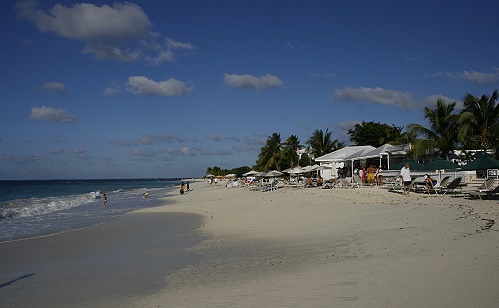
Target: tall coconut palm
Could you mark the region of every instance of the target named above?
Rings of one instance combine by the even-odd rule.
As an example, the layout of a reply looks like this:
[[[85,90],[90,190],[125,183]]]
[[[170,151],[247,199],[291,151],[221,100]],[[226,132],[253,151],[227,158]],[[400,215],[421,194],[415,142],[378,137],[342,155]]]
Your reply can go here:
[[[476,148],[487,149],[491,149],[499,143],[499,104],[497,104],[498,94],[498,90],[495,90],[491,96],[483,95],[479,98],[469,94],[466,95],[464,101],[464,107],[459,120],[460,125],[459,136],[460,140]]]
[[[329,132],[327,128],[325,132],[321,130],[316,129],[306,143],[311,147],[311,152],[314,157],[319,157],[341,148],[344,147],[344,143],[340,142],[336,139],[332,141],[332,132]]]
[[[262,147],[256,164],[256,168],[261,171],[269,170],[271,169],[281,171],[280,167],[279,162],[282,156],[281,143],[281,138],[279,133],[273,133],[272,136],[269,136],[266,142],[266,145]]]
[[[414,143],[411,151],[414,157],[419,157],[432,150],[436,151],[440,157],[448,159],[452,151],[456,148],[457,142],[457,135],[459,115],[453,113],[456,103],[446,103],[443,99],[438,99],[434,110],[427,107],[424,108],[425,119],[429,120],[429,127],[422,125],[413,123],[408,126],[409,134],[414,133],[423,137]]]

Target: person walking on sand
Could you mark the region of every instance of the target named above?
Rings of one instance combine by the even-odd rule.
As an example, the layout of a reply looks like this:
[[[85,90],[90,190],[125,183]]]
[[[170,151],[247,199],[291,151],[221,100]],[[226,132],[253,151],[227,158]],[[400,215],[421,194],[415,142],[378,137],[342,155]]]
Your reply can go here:
[[[107,197],[105,193],[103,196],[103,206],[106,207],[107,207]]]
[[[401,169],[400,176],[402,177],[403,185],[403,194],[405,195],[409,195],[410,190],[412,187],[412,181],[410,173],[410,164],[407,162],[403,168]]]

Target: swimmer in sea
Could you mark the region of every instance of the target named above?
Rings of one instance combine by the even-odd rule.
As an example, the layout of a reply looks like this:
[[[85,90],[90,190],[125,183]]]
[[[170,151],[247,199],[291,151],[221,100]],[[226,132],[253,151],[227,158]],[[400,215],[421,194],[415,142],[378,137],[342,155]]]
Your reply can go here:
[[[103,203],[104,207],[107,207],[107,197],[105,193],[103,196]]]

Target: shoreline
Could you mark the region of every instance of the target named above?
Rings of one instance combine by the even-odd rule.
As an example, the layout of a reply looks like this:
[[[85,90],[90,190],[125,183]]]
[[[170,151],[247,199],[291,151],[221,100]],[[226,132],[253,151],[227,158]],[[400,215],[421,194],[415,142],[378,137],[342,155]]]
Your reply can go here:
[[[164,200],[170,205],[136,210],[110,222],[81,230],[64,233],[65,240],[51,243],[61,250],[75,247],[81,251],[80,255],[48,256],[42,261],[37,259],[33,267],[40,272],[27,276],[33,272],[17,270],[15,277],[6,278],[1,264],[0,296],[4,300],[16,293],[40,285],[42,274],[66,278],[66,292],[38,293],[41,299],[57,306],[148,307],[236,306],[241,307],[270,306],[322,307],[341,306],[356,307],[499,306],[499,297],[495,289],[499,282],[499,225],[491,223],[499,217],[499,203],[495,200],[469,200],[461,197],[417,195],[404,196],[380,188],[338,189],[327,190],[287,188],[265,193],[238,188],[226,188],[223,183],[210,185],[202,181],[192,181],[191,186],[194,190],[181,195],[176,190]],[[167,226],[180,236],[172,239],[170,250],[158,249]],[[165,225],[165,219],[177,217],[192,219],[187,224]],[[115,263],[120,255],[135,272],[130,274]],[[129,286],[126,292],[104,289],[121,283]],[[44,239],[35,239],[26,246],[43,246]],[[68,269],[83,276],[83,280],[63,272]],[[112,245],[108,247],[102,237],[104,233],[109,235]],[[23,268],[19,259],[12,258],[11,262]],[[100,270],[86,272],[84,266]],[[54,279],[49,281],[49,286],[58,286]],[[148,244],[142,242],[145,233],[149,239]],[[139,229],[129,230],[128,225]],[[10,303],[18,303],[11,298]]]

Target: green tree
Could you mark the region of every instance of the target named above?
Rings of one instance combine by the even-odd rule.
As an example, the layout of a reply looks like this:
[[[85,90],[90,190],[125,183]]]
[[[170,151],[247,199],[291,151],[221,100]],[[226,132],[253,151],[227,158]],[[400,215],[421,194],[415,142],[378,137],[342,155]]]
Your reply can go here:
[[[499,141],[499,104],[497,104],[498,94],[498,90],[495,90],[491,96],[483,95],[479,98],[469,94],[466,95],[464,99],[464,107],[459,120],[460,126],[459,135],[459,139],[469,147],[476,149],[488,149],[497,148]]]
[[[402,134],[402,127],[398,127],[394,125],[390,126],[388,124],[384,124],[377,122],[367,122],[363,121],[359,124],[355,124],[354,129],[349,129],[347,133],[350,137],[350,141],[354,142],[357,145],[370,145],[374,147],[378,147],[386,143],[390,143],[391,144],[395,143],[400,144],[397,140],[401,138]]]
[[[266,140],[266,145],[262,147],[255,167],[257,170],[262,171],[274,169],[280,171],[280,167],[279,162],[282,156],[281,143],[281,138],[279,133],[274,133]]]
[[[306,143],[311,147],[311,153],[315,157],[319,157],[341,148],[345,145],[336,139],[332,141],[332,132],[329,132],[327,128],[325,132],[322,130],[316,129]]]
[[[417,140],[413,145],[411,152],[414,157],[419,157],[431,151],[436,151],[439,156],[448,160],[450,154],[457,147],[457,134],[458,130],[459,114],[453,113],[456,103],[446,103],[443,99],[438,99],[434,110],[427,107],[424,108],[424,118],[429,121],[429,127],[422,125],[413,123],[408,126],[410,133],[414,133],[422,138]]]

